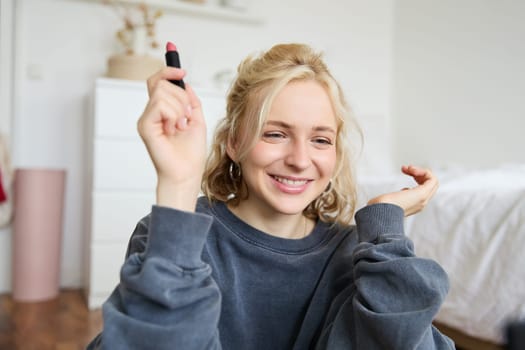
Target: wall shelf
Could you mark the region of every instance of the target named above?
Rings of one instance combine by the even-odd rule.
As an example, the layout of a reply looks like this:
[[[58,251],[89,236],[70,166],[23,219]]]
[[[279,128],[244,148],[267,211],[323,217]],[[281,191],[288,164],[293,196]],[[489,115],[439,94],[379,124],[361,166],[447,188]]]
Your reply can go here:
[[[133,5],[143,3],[145,3],[153,8],[161,9],[167,13],[171,13],[182,14],[228,21],[254,25],[263,23],[263,19],[250,13],[249,9],[238,9],[213,3],[200,3],[182,0],[116,0],[117,3]],[[102,3],[102,0],[87,0],[89,1]]]

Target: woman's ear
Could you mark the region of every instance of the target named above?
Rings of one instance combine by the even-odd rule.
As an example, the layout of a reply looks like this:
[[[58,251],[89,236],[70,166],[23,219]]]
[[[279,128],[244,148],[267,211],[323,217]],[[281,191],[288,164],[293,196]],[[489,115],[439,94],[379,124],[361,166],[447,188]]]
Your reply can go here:
[[[235,162],[237,162],[237,148],[234,142],[231,138],[228,138],[227,144],[226,147],[226,152],[229,157],[229,158]]]

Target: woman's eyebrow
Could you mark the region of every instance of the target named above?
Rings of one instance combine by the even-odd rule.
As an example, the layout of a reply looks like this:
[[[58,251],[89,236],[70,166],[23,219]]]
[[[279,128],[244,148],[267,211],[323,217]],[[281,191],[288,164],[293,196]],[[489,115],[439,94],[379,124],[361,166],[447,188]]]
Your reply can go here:
[[[293,129],[293,126],[285,122],[277,120],[270,120],[265,123],[265,125],[271,125],[281,127],[287,129]],[[332,127],[328,126],[315,126],[311,128],[313,131],[324,132],[329,132],[335,134],[336,134],[336,132]]]
[[[292,127],[291,125],[282,121],[276,120],[270,120],[266,122],[265,121],[265,125],[271,125],[281,127],[288,129],[291,129]]]
[[[336,134],[336,132],[332,127],[326,126],[317,126],[312,128],[315,131],[323,132],[327,132],[331,133]]]

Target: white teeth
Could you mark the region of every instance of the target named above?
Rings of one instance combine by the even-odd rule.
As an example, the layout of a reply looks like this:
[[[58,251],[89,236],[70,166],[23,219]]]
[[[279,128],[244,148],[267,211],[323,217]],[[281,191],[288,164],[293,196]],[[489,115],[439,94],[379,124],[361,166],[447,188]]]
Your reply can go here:
[[[286,185],[293,186],[299,186],[303,185],[307,183],[307,180],[293,180],[274,176],[274,177],[277,181],[282,183]]]

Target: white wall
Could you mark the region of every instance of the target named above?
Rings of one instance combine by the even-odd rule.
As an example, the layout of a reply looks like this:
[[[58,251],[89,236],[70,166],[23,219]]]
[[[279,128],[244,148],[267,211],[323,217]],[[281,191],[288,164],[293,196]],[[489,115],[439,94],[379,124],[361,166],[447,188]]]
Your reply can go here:
[[[13,104],[13,91],[12,87],[13,81],[12,77],[13,59],[14,7],[13,0],[1,0],[0,3],[0,134],[6,138],[6,146],[10,149],[11,120]],[[11,258],[11,226],[0,227],[0,250],[2,255],[0,265],[0,292],[10,272],[10,264],[4,262],[9,262]],[[6,181],[5,172],[2,172],[3,185],[6,186]],[[3,209],[7,207],[2,203]]]
[[[471,167],[493,166],[505,162],[525,162],[525,139],[522,134],[525,129],[525,2],[521,0],[451,0],[429,1],[397,0],[395,8],[395,22],[393,84],[395,152],[397,161],[422,163],[437,167],[461,165]]]
[[[11,120],[10,116],[12,112],[12,74],[13,56],[14,8],[12,0],[0,1],[0,77],[3,77],[0,80],[0,134],[8,133],[11,128]]]
[[[62,258],[61,285],[68,287],[81,286],[82,277],[83,196],[85,161],[83,155],[85,118],[89,118],[87,102],[92,90],[95,78],[105,74],[107,57],[114,52],[114,34],[120,23],[109,8],[93,2],[69,0],[17,0],[16,5],[15,98],[12,130],[14,162],[17,167],[41,167],[64,168],[67,172]],[[377,154],[373,161],[366,164],[369,169],[384,168],[390,159],[388,146],[385,142],[390,108],[390,85],[393,0],[376,0],[365,2],[357,0],[332,0],[321,3],[316,0],[288,0],[285,7],[279,0],[251,1],[255,13],[265,19],[262,25],[242,24],[215,19],[187,16],[167,12],[159,21],[158,34],[159,41],[174,40],[179,48],[183,64],[189,73],[188,79],[198,85],[210,85],[214,73],[226,69],[234,69],[242,57],[278,42],[301,41],[325,50],[328,63],[346,91],[349,99],[369,134],[365,152]],[[0,272],[0,292],[10,290],[9,257],[10,244],[0,245],[0,265],[6,268]]]

